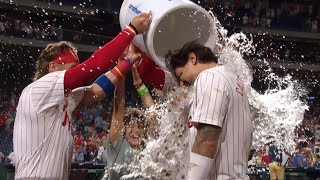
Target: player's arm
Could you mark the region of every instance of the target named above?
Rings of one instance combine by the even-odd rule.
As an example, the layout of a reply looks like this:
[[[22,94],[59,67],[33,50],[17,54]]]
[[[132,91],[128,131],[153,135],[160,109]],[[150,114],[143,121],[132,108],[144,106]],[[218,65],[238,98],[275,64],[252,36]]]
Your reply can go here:
[[[119,61],[119,62],[113,69],[97,78],[95,82],[85,90],[84,95],[82,99],[80,104],[85,105],[91,104],[97,102],[101,100],[112,93],[114,93],[114,89],[130,70],[132,67],[134,62],[140,60],[141,52],[135,46],[131,45],[130,46],[126,57]]]
[[[200,123],[196,126],[197,128],[197,133],[194,144],[192,147],[192,152],[209,158],[214,159],[219,143],[219,139],[221,131],[221,127],[207,124]]]
[[[65,90],[71,90],[84,85],[86,83],[93,80],[93,79],[102,74],[112,67],[115,63],[120,57],[125,49],[129,46],[136,33],[134,29],[129,26],[119,33],[119,35],[110,42],[95,52],[89,59],[82,63],[66,71],[64,81]],[[142,13],[133,18],[131,23],[139,33],[145,32],[149,26],[151,22],[151,13]]]
[[[137,64],[135,64],[132,69],[132,73],[133,77],[134,85],[135,86],[143,104],[144,108],[149,109],[147,108],[152,108],[153,104],[154,106],[154,101],[148,89],[144,84],[142,80],[137,69]],[[156,128],[157,129],[158,122],[157,121],[157,114],[156,114],[153,112],[148,112],[147,122],[147,133],[146,133],[148,137],[156,137],[157,132]]]
[[[228,95],[226,87],[223,78],[216,74],[214,75],[210,73],[205,73],[200,74],[195,83],[195,95],[193,104],[191,108],[191,112],[192,122],[198,130],[197,133],[194,144],[193,144],[190,158],[190,162],[189,179],[196,180],[200,180],[208,178],[209,173],[212,168],[218,147],[220,146],[220,142],[221,128],[227,111],[228,101]]]

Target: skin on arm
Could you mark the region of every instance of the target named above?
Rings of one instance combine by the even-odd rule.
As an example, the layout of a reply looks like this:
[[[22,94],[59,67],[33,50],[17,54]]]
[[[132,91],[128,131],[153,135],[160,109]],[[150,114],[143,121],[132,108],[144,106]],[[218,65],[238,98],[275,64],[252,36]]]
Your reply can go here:
[[[143,104],[144,108],[149,108],[154,105],[154,102],[152,97],[150,93],[148,91],[145,95],[141,96],[140,97]],[[134,86],[140,86],[143,82],[138,72],[137,67],[137,63],[135,63],[132,68],[132,74],[133,78]]]
[[[124,121],[123,123],[125,112],[125,79],[123,79],[116,88],[115,90],[114,99],[114,105],[111,124],[109,135],[110,141],[111,146],[115,146],[115,145],[119,139],[122,135],[124,130]]]
[[[199,123],[198,124],[196,127],[197,129],[197,134],[195,140],[195,141],[192,147],[192,152],[209,158],[214,159],[216,155],[217,149],[219,145],[219,139],[221,132],[221,127],[216,126],[207,124]]]
[[[155,138],[157,134],[157,127],[158,123],[157,118],[157,114],[150,112],[147,116],[147,137],[151,137]],[[147,93],[142,96],[140,95],[141,100],[143,104],[144,108],[146,108],[146,109],[151,107],[154,105],[154,101],[149,91]],[[139,74],[138,70],[138,66],[136,62],[132,68],[132,72],[134,84],[136,87],[140,86],[143,82]]]

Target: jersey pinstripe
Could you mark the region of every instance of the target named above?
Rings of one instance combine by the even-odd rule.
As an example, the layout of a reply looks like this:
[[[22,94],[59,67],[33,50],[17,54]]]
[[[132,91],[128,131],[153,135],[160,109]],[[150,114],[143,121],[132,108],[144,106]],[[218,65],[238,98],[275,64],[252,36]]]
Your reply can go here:
[[[223,66],[213,67],[200,73],[194,84],[194,94],[192,98],[192,102],[189,116],[191,121],[218,126],[222,128],[220,136],[220,145],[218,148],[214,163],[208,179],[212,180],[233,179],[250,179],[246,174],[248,158],[250,150],[252,138],[252,129],[251,116],[248,98],[242,83],[237,77],[237,76],[230,72]],[[197,132],[195,128],[191,126],[190,131],[190,143],[191,147],[194,142]]]
[[[21,95],[18,103],[13,136],[14,150],[16,161],[16,170],[15,179],[68,179],[71,162],[73,146],[72,128],[69,119],[71,113],[78,104],[82,98],[83,94],[78,92],[75,97],[72,92],[69,98],[65,98],[64,83],[64,78],[65,70],[48,74],[27,86],[23,91]]]

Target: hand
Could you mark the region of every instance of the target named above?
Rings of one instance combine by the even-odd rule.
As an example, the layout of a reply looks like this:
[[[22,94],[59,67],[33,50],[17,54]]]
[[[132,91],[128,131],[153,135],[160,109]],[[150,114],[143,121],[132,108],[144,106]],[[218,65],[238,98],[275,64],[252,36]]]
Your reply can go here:
[[[142,59],[143,55],[143,52],[138,48],[132,44],[131,43],[128,49],[127,54],[126,56],[132,60],[134,62],[136,62]]]
[[[137,30],[140,34],[144,33],[148,29],[150,25],[152,20],[152,16],[151,11],[147,12],[144,12],[139,14],[132,19],[131,23]]]
[[[142,82],[142,80],[139,74],[137,67],[138,67],[137,64],[139,62],[137,62],[133,65],[132,70],[133,82],[134,86],[139,86]]]

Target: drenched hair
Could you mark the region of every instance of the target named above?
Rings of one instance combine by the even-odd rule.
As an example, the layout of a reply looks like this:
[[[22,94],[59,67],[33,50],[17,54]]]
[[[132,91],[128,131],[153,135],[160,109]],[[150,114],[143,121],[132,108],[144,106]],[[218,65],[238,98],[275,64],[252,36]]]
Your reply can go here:
[[[174,76],[175,74],[174,72],[176,68],[183,67],[187,64],[190,52],[195,54],[197,58],[197,62],[202,63],[208,63],[213,62],[218,63],[218,59],[211,49],[203,45],[202,45],[196,41],[192,41],[188,43],[187,43],[179,50],[175,53],[173,55],[170,51],[166,56],[166,64],[167,68],[171,71]]]
[[[126,110],[124,118],[124,125],[128,125],[131,122],[136,121],[140,123],[145,124],[146,120],[146,116],[143,111],[137,108],[128,107]]]
[[[64,41],[63,41],[56,43],[52,43],[48,44],[44,50],[41,53],[36,63],[36,71],[34,76],[34,80],[38,80],[39,79],[43,76],[47,74],[49,70],[49,63],[55,59],[61,52],[67,49],[76,50],[75,46],[70,42]]]

